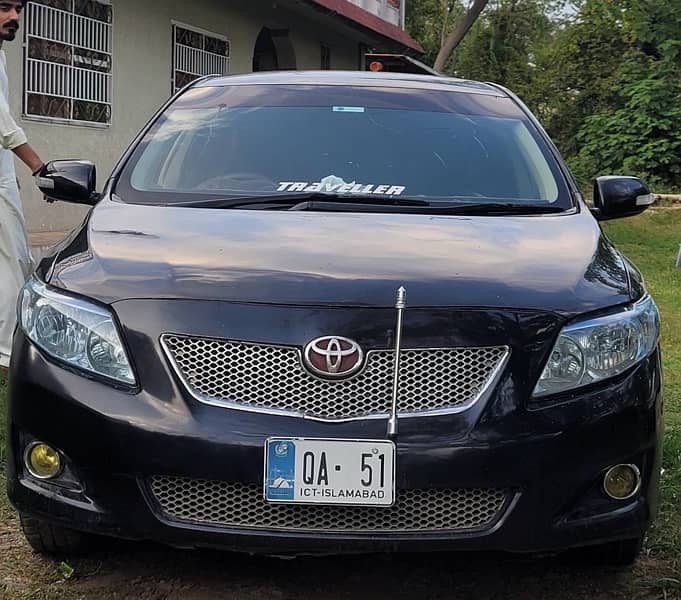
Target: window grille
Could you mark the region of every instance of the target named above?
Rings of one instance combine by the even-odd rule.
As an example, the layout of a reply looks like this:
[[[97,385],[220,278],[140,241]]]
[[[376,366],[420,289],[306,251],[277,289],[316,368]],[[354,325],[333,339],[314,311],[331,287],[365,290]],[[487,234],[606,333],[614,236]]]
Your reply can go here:
[[[34,0],[26,5],[25,36],[24,115],[78,123],[108,124],[111,120],[112,90],[112,64],[113,12],[111,4],[105,0]]]
[[[201,76],[215,74],[223,75],[229,73],[230,42],[223,36],[181,24],[173,24],[173,93]]]

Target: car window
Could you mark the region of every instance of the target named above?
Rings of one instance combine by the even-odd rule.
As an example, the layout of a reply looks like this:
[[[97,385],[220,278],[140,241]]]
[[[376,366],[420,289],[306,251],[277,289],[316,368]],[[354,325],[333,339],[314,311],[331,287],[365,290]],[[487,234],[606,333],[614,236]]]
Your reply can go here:
[[[196,106],[186,102],[167,111],[145,139],[126,168],[127,192],[122,199],[135,202],[184,200],[193,196],[246,196],[310,191],[399,195],[432,201],[458,199],[523,201],[553,204],[566,198],[555,162],[523,114],[490,114],[487,110],[445,110],[441,103],[414,107],[394,102],[386,106],[370,102],[349,104],[296,102],[295,94],[288,94],[284,102],[259,105],[219,103]]]

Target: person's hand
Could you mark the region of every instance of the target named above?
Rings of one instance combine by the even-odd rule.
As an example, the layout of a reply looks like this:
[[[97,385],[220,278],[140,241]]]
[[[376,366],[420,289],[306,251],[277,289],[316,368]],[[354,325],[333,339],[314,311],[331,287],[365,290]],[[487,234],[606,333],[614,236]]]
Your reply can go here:
[[[33,173],[34,180],[36,185],[39,189],[44,195],[45,200],[49,203],[54,202],[54,199],[49,196],[49,192],[45,191],[54,188],[54,181],[46,176],[49,174],[45,164],[44,164]]]
[[[46,173],[45,164],[42,164],[38,169],[33,172],[33,176],[37,187],[41,187],[41,181],[44,176]]]

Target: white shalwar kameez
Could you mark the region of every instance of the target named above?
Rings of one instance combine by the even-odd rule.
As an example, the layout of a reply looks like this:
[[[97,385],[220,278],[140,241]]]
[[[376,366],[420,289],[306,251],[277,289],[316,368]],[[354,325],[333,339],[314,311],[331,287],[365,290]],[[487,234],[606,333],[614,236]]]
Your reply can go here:
[[[19,291],[32,270],[33,264],[25,231],[25,221],[15,172],[14,155],[11,150],[27,142],[24,132],[14,121],[9,108],[9,91],[5,51],[0,49],[0,242],[0,366],[8,367],[13,333],[16,321],[16,305]]]

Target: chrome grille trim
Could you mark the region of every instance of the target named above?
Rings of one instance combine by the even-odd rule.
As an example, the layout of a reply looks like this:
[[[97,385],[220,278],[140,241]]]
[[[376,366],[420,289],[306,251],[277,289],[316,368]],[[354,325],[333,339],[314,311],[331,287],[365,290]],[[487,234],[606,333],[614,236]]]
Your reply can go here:
[[[194,479],[170,476],[152,476],[147,483],[148,489],[162,517],[171,522],[228,528],[301,532],[356,533],[462,533],[489,531],[498,526],[513,504],[511,491],[506,489],[405,489],[397,491],[395,504],[391,507],[367,507],[328,505],[270,504],[264,500],[261,485]]]
[[[246,411],[291,416],[330,422],[388,418],[390,408],[392,371],[394,352],[390,350],[368,350],[365,366],[359,373],[349,379],[327,380],[314,376],[303,366],[300,348],[293,346],[268,345],[237,341],[165,333],[161,338],[161,344],[176,373],[193,397],[203,403]],[[510,356],[510,349],[506,346],[476,348],[405,348],[400,373],[400,418],[439,415],[460,412],[471,408],[499,378]],[[235,366],[233,378],[228,377],[230,366]],[[448,368],[438,369],[443,364]]]

